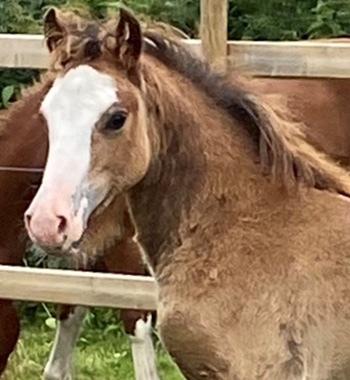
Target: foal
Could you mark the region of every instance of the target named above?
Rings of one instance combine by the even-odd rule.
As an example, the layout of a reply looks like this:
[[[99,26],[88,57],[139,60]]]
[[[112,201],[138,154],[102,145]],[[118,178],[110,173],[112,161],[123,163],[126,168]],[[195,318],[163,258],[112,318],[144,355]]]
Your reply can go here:
[[[92,212],[102,209],[114,198],[126,193],[137,231],[137,238],[155,274],[159,287],[158,325],[164,343],[188,379],[293,380],[349,379],[350,341],[350,242],[349,199],[341,194],[350,195],[350,179],[348,174],[306,143],[298,126],[287,122],[258,98],[210,70],[178,44],[160,36],[147,34],[143,38],[138,21],[125,10],[116,26],[100,29],[81,42],[81,61],[67,60],[72,51],[68,51],[63,66],[40,108],[48,124],[50,151],[42,184],[26,215],[26,225],[32,240],[42,245],[69,248],[78,241]],[[55,42],[65,49],[63,28],[56,28]],[[75,177],[68,175],[64,168],[76,166]],[[64,184],[62,192],[52,195],[58,184]],[[50,29],[54,29],[55,11],[50,16]]]
[[[23,256],[27,240],[23,230],[22,215],[29,204],[41,180],[41,173],[31,172],[29,168],[40,168],[44,166],[47,149],[47,132],[45,122],[38,112],[40,105],[52,82],[49,74],[44,77],[43,83],[37,84],[24,92],[22,99],[13,104],[9,111],[2,111],[0,118],[1,135],[0,140],[0,203],[1,207],[0,220],[1,231],[0,254],[0,264],[15,265],[22,265]],[[145,275],[145,271],[137,246],[132,240],[134,230],[127,213],[119,212],[125,208],[121,199],[117,199],[113,207],[105,211],[104,219],[113,210],[118,209],[120,223],[114,224],[113,228],[103,229],[109,234],[107,239],[99,240],[99,229],[104,227],[95,217],[95,223],[90,224],[89,236],[84,240],[89,241],[89,248],[103,256],[92,269],[113,272]],[[55,344],[45,371],[45,379],[50,380],[57,379],[61,380],[71,378],[71,363],[74,346],[78,337],[81,323],[86,313],[86,308],[62,307],[58,311],[59,321]],[[147,316],[148,312],[129,310],[121,310],[121,317],[125,330],[131,339],[136,379],[145,380],[153,380],[158,378],[156,371],[154,352],[152,346],[150,320]],[[5,369],[8,358],[15,347],[19,333],[19,321],[11,300],[0,300],[0,377]]]

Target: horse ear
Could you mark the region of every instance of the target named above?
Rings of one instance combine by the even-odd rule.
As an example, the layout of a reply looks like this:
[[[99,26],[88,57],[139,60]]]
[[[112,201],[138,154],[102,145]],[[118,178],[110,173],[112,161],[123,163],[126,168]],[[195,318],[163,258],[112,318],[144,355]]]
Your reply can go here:
[[[58,11],[54,8],[50,8],[47,12],[44,17],[44,33],[46,41],[47,47],[51,53],[59,44],[63,39],[67,33],[63,23],[60,19]]]
[[[128,72],[132,72],[137,70],[140,54],[141,56],[142,44],[142,38],[141,25],[131,12],[125,9],[121,8],[119,21],[116,30],[116,36],[115,34],[116,42],[115,53],[119,61],[122,65]]]

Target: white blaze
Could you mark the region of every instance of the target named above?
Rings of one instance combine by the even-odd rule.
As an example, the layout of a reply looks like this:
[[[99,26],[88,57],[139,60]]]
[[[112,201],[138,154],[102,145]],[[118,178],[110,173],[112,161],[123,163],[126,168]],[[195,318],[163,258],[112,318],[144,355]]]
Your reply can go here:
[[[84,214],[89,208],[89,193],[92,197],[94,190],[88,182],[87,175],[89,171],[91,156],[91,145],[92,133],[96,123],[110,106],[118,101],[116,84],[113,78],[87,65],[82,65],[69,71],[62,77],[56,79],[52,87],[46,96],[41,106],[41,111],[47,121],[49,133],[49,152],[42,184],[28,211],[29,215],[40,204],[52,204],[53,212],[59,216],[61,211],[70,221],[70,235],[65,242],[68,244],[79,239],[83,232]],[[99,188],[98,197],[93,200],[98,203],[103,200],[105,194]]]
[[[82,65],[67,72],[62,78],[58,78],[46,96],[41,107],[41,111],[48,123],[50,146],[48,160],[42,186],[49,187],[57,185],[57,178],[62,178],[72,186],[76,188],[80,185],[88,172],[91,154],[91,140],[92,132],[96,123],[104,112],[117,100],[117,87],[112,77],[102,73],[87,65]]]

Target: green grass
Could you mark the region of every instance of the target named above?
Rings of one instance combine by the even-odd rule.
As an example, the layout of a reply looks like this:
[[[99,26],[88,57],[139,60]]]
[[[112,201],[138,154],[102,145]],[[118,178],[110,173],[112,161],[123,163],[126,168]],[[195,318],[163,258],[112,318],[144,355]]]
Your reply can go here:
[[[129,340],[125,335],[113,311],[100,309],[89,314],[84,326],[81,337],[77,346],[74,363],[74,380],[134,380],[133,369]],[[54,337],[55,330],[44,322],[47,316],[41,312],[36,312],[31,317],[26,310],[26,316],[23,320],[21,338],[11,359],[3,380],[37,380],[42,378],[43,369],[49,354]],[[156,345],[159,374],[162,380],[179,380],[183,379],[168,356],[157,341]]]

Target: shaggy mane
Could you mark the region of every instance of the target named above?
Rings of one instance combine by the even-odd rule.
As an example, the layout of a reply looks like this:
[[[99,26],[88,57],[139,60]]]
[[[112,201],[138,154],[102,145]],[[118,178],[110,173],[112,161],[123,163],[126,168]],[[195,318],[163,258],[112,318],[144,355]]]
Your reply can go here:
[[[347,171],[339,166],[329,157],[307,143],[302,124],[293,122],[287,118],[289,110],[271,106],[262,99],[245,90],[242,86],[236,84],[224,74],[215,71],[205,62],[195,55],[180,43],[155,33],[145,31],[144,51],[161,62],[170,69],[174,70],[188,79],[198,88],[213,100],[215,104],[226,112],[233,118],[242,123],[255,143],[262,167],[276,180],[288,186],[303,183],[309,187],[334,191],[346,195],[350,196],[350,176]]]

